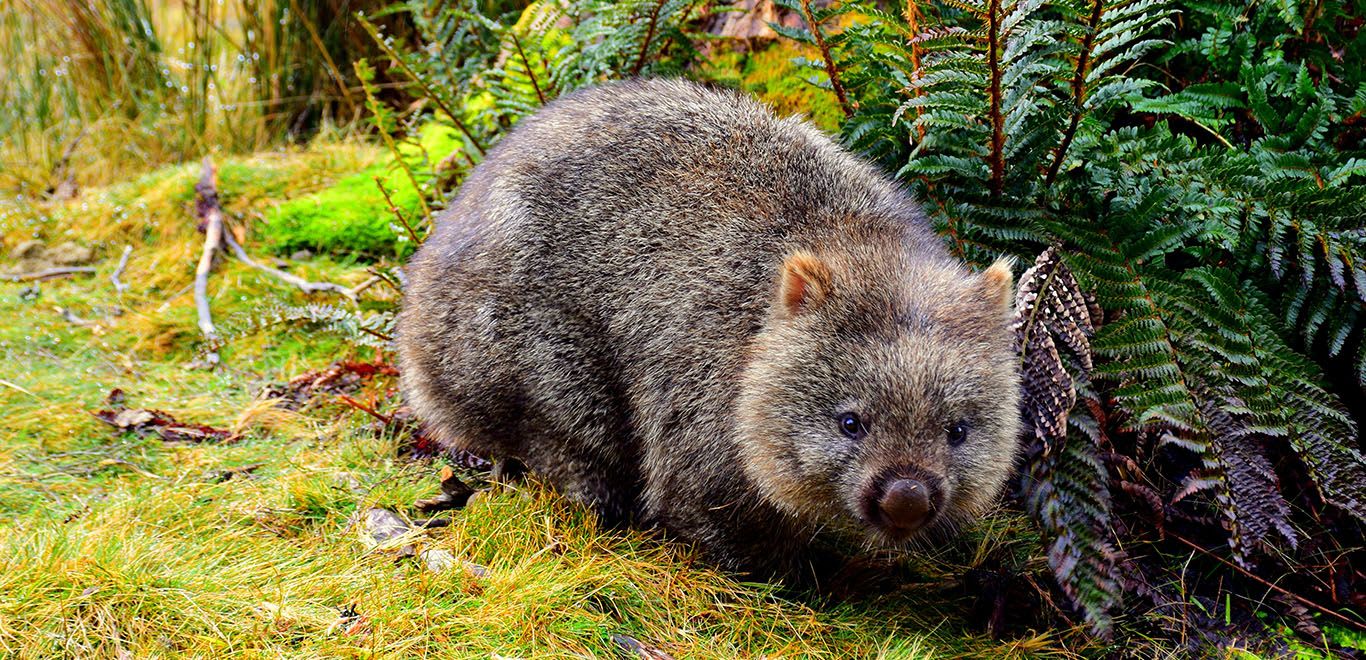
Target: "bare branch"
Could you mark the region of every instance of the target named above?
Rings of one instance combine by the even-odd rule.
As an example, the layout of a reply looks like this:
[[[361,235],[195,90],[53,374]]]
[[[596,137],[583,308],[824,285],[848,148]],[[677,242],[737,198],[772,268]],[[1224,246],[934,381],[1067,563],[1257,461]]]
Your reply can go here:
[[[251,258],[230,232],[223,232],[224,241],[238,259],[250,267],[262,271],[298,288],[306,294],[327,291],[341,294],[354,302],[357,291],[337,284],[326,282],[312,282],[295,275],[258,262]]]
[[[198,316],[198,327],[206,338],[212,341],[217,340],[218,336],[213,322],[207,294],[207,279],[212,269],[215,253],[222,249],[222,241],[224,236],[222,211],[216,188],[216,169],[210,157],[205,157],[201,178],[195,187],[197,195],[196,213],[205,236],[203,247],[195,275],[194,294]]]
[[[46,269],[39,271],[2,275],[3,279],[13,282],[41,280],[84,274],[92,274],[96,272],[96,269],[92,267],[59,267]]]
[[[125,245],[119,262],[114,272],[110,275],[110,279],[117,292],[121,294],[128,289],[128,285],[120,280],[121,276],[125,272],[132,250],[132,245]]]

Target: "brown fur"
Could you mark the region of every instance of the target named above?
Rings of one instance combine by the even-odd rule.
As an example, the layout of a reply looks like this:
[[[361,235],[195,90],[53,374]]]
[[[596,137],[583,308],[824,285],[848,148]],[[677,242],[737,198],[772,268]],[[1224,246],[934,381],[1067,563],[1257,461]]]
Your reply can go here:
[[[938,497],[936,524],[978,514],[994,500],[1013,465],[1019,421],[1016,364],[1009,342],[1010,264],[1003,262],[976,276],[948,256],[911,199],[884,176],[799,119],[779,119],[749,98],[680,81],[621,82],[568,95],[522,122],[478,167],[413,260],[399,331],[403,388],[415,410],[445,442],[503,459],[517,458],[568,496],[591,506],[610,522],[652,523],[696,544],[727,568],[802,575],[822,530],[893,544],[905,540],[883,528],[871,504],[888,478],[916,474]],[[841,416],[852,411],[862,419],[867,433],[852,438],[841,431]],[[956,448],[945,440],[946,429],[961,420],[971,431]]]

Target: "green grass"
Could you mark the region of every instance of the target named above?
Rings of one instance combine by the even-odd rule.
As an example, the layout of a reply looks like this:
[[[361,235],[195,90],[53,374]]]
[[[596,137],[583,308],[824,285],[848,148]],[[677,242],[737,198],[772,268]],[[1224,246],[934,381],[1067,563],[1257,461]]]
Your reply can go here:
[[[43,282],[36,297],[24,284],[0,283],[0,404],[6,417],[0,451],[0,657],[492,657],[621,657],[610,636],[628,634],[681,657],[922,657],[1066,655],[1089,648],[1075,631],[1024,632],[998,642],[967,626],[969,600],[956,582],[963,569],[1004,556],[1031,562],[1036,540],[1021,518],[1005,515],[986,520],[955,546],[910,559],[913,579],[895,593],[843,604],[781,595],[772,585],[742,583],[700,564],[688,549],[636,532],[604,532],[589,516],[538,485],[485,497],[455,515],[454,524],[411,539],[421,549],[442,549],[489,570],[484,578],[457,568],[438,575],[387,550],[367,550],[348,521],[357,512],[379,505],[409,516],[412,501],[437,492],[437,464],[399,459],[394,438],[374,436],[367,417],[333,400],[319,400],[294,413],[258,400],[260,389],[341,358],[374,356],[327,335],[250,323],[263,307],[304,302],[301,294],[228,259],[210,280],[213,310],[230,335],[217,371],[186,369],[199,347],[191,296],[179,293],[190,281],[200,242],[188,205],[198,166],[166,168],[59,206],[6,207],[0,215],[6,249],[31,236],[95,244],[104,258],[95,277]],[[222,162],[221,188],[230,216],[248,227],[248,249],[261,253],[258,216],[284,202],[313,194],[380,160],[374,149],[339,145]],[[165,409],[182,420],[238,429],[241,440],[219,445],[177,445],[115,432],[90,416],[113,387],[125,390],[129,406]],[[359,266],[322,258],[292,267],[307,277],[354,284],[367,276]],[[397,403],[392,380],[379,380],[356,396],[391,410]],[[107,280],[124,241],[135,247],[121,296]],[[254,465],[251,475],[222,480],[225,471]],[[393,292],[374,286],[366,295],[394,301]],[[74,326],[56,308],[92,323]]]

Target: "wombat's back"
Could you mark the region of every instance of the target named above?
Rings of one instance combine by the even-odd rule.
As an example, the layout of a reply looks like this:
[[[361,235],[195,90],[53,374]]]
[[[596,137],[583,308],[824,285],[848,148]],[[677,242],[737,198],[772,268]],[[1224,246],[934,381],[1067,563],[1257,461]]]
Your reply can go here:
[[[413,261],[409,304],[427,314],[472,296],[514,296],[523,309],[568,308],[612,337],[622,359],[640,359],[638,343],[619,343],[625,337],[657,338],[683,331],[712,338],[738,327],[737,339],[760,320],[780,253],[796,245],[859,241],[859,232],[892,232],[932,256],[942,252],[917,219],[918,211],[875,170],[844,152],[822,134],[798,119],[778,119],[765,107],[739,94],[674,79],[619,82],[570,94],[519,124],[474,172]],[[411,339],[420,333],[421,320],[408,313],[403,324]],[[715,359],[716,345],[708,345],[704,355]],[[882,226],[869,227],[869,219],[882,220]]]

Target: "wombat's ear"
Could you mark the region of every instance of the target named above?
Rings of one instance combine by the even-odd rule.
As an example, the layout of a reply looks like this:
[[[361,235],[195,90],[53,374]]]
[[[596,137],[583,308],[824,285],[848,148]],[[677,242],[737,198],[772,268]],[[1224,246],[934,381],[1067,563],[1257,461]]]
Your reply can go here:
[[[1011,310],[1013,298],[1013,271],[1014,259],[1008,256],[997,259],[987,270],[982,273],[983,282],[987,299],[992,305],[1001,309],[1003,313],[1008,314]]]
[[[782,265],[779,293],[780,308],[789,316],[794,316],[821,304],[830,291],[831,275],[826,264],[813,254],[803,251],[799,251],[788,256]]]

